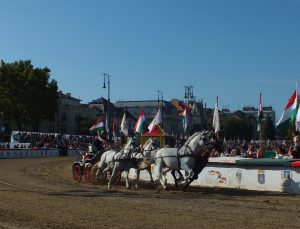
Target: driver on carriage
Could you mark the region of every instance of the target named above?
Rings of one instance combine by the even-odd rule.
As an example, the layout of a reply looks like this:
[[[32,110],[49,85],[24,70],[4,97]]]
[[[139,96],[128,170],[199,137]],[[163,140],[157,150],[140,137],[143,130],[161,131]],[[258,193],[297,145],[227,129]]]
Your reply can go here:
[[[95,153],[99,153],[101,151],[105,150],[108,145],[109,141],[107,136],[107,132],[104,130],[100,131],[102,132],[97,131],[97,136],[96,136],[94,141],[93,144],[93,150]]]

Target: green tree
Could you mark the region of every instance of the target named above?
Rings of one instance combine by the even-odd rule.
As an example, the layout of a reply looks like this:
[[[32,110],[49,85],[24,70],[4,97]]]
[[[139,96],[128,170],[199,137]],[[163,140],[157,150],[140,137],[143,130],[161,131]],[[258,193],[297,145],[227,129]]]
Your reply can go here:
[[[19,129],[23,129],[27,126],[31,126],[34,130],[38,130],[40,121],[46,119],[53,120],[56,112],[57,112],[58,90],[57,82],[54,79],[49,82],[50,78],[50,69],[46,67],[44,68],[34,68],[30,60],[23,61],[22,60],[12,63],[6,63],[1,60],[0,71],[0,107],[3,107],[4,113],[15,121]]]
[[[274,140],[275,138],[275,136],[276,132],[275,127],[272,120],[270,116],[267,116],[266,120],[261,124],[263,124],[262,127],[262,135],[263,139],[267,139]]]
[[[223,135],[228,139],[237,139],[237,138],[249,140],[253,138],[253,121],[255,124],[255,118],[246,115],[242,112],[241,111],[237,111],[232,115],[221,119],[222,135]]]

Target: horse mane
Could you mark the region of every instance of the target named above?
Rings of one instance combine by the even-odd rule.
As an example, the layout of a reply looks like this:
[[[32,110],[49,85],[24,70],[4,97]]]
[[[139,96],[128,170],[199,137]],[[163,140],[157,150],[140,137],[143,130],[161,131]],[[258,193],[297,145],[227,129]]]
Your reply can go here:
[[[152,140],[150,137],[143,145],[143,147],[144,149],[147,145],[148,147],[148,143],[149,145]]]
[[[184,145],[187,146],[191,141],[191,140],[195,138],[195,136],[196,136],[201,132],[196,132],[188,138]]]
[[[128,148],[132,142],[134,140],[132,138],[128,138],[128,140],[124,148],[124,150],[127,149],[128,149]]]

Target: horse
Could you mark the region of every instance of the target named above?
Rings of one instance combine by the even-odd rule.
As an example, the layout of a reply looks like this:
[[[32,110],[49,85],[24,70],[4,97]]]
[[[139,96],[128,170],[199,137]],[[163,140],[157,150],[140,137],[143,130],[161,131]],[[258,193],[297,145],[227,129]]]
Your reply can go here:
[[[94,184],[95,179],[100,180],[100,181],[104,179],[105,176],[109,171],[111,175],[111,173],[114,167],[114,157],[123,152],[134,148],[133,144],[133,140],[132,138],[128,138],[127,142],[124,148],[119,151],[113,150],[109,150],[103,153],[99,162],[94,165],[92,169],[93,182]]]
[[[137,175],[135,188],[137,189],[138,187],[138,182],[140,170],[142,170],[146,169],[148,172],[150,176],[151,182],[155,183],[154,182],[152,177],[151,168],[151,164],[146,163],[142,163],[146,160],[151,160],[151,152],[156,149],[160,147],[156,140],[150,138],[145,144],[143,149],[142,150],[138,152],[124,151],[114,157],[114,166],[111,177],[110,181],[108,183],[108,189],[111,189],[111,184],[114,180],[117,174],[124,172],[125,173],[126,187],[128,189],[130,188],[128,176],[129,176],[129,171],[132,167],[133,168],[137,169]]]
[[[207,148],[212,145],[212,141],[210,140],[211,134],[209,131],[203,131],[201,132],[196,132],[191,136],[187,140],[183,146],[179,148],[162,148],[157,151],[155,158],[158,174],[157,176],[164,190],[166,190],[166,179],[165,175],[168,171],[175,170],[184,170],[186,175],[186,176],[182,182],[180,182],[180,185],[184,186],[183,191],[187,188],[192,181],[198,178],[198,174],[201,172],[208,162],[209,153]]]
[[[138,189],[138,184],[140,172],[142,170],[147,170],[150,176],[150,180],[152,184],[156,183],[154,182],[151,170],[151,164],[155,164],[154,157],[157,151],[160,147],[160,144],[156,138],[150,138],[145,144],[143,150],[142,155],[143,153],[142,157],[138,158],[135,159],[137,159],[136,170],[136,180],[135,189]]]

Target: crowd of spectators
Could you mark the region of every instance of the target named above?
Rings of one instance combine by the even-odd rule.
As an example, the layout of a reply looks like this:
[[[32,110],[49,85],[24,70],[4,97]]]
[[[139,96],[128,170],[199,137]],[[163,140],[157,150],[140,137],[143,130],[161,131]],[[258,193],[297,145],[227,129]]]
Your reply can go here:
[[[292,140],[279,140],[273,141],[269,140],[265,141],[250,141],[242,140],[244,141],[236,140],[219,140],[219,144],[221,147],[214,148],[211,154],[212,157],[231,157],[254,158],[261,158],[265,157],[281,159],[289,158],[291,159],[300,158],[300,136],[294,135]],[[96,136],[78,135],[55,134],[49,133],[25,132],[15,132],[12,136],[14,141],[18,143],[14,148],[30,148],[37,149],[48,148],[58,148],[61,150],[76,149],[88,151],[89,146],[93,145]],[[1,143],[0,148],[9,148],[8,145]]]
[[[94,136],[80,135],[75,135],[57,134],[49,133],[27,132],[23,132],[14,132],[12,135],[12,142],[16,143],[18,144],[14,144],[14,148],[27,148],[40,149],[44,148],[49,149],[49,148],[70,149],[74,149],[87,150],[89,145],[91,145],[95,137]],[[5,145],[2,146],[5,148]]]
[[[291,159],[300,158],[300,140],[299,136],[294,136],[292,141],[286,140],[278,140],[270,141],[272,140],[262,141],[253,141],[248,142],[244,140],[245,141],[233,140],[227,141],[223,140],[219,143],[223,146],[220,151],[214,150],[210,156],[217,157],[221,156],[224,157],[231,157],[254,158],[264,158],[287,159]]]

